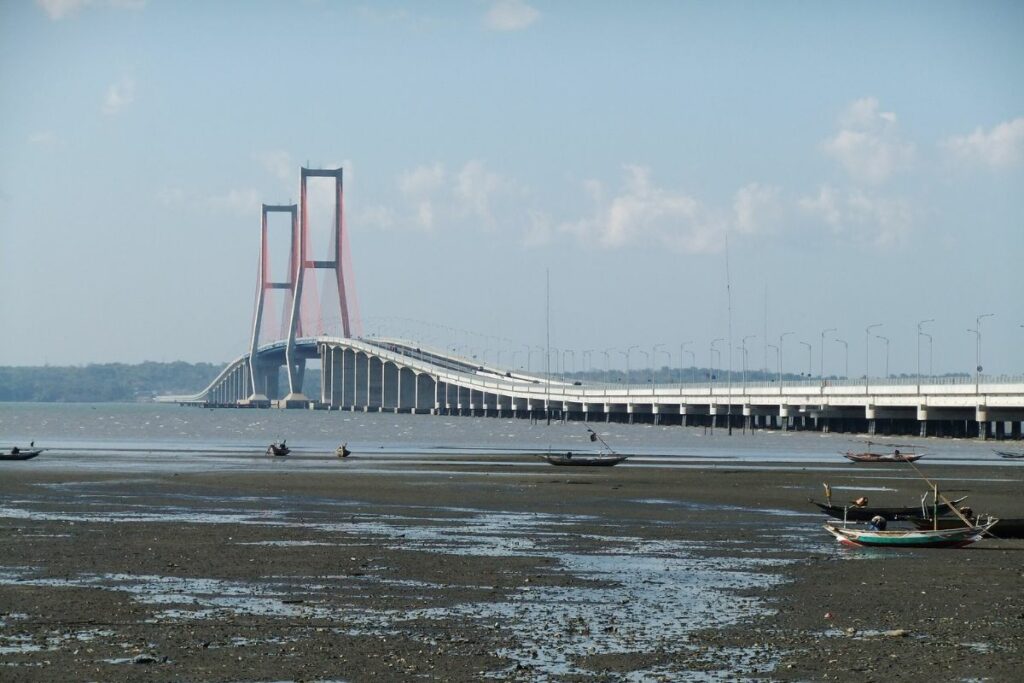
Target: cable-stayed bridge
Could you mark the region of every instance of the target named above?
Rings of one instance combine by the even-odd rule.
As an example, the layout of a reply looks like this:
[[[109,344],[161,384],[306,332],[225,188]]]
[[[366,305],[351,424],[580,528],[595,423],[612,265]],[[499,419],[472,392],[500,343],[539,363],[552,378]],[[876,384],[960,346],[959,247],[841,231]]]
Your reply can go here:
[[[693,382],[629,384],[572,381],[490,365],[408,340],[361,336],[344,215],[343,171],[302,168],[299,205],[263,205],[259,276],[249,351],[230,362],[205,390],[191,396],[167,396],[157,400],[207,406],[305,408],[632,422],[720,427],[817,429],[827,431],[1020,438],[1024,411],[1024,377],[965,377],[757,382]],[[333,181],[332,201],[320,203],[329,209],[330,227],[326,258],[315,259],[307,184],[310,178]],[[268,217],[279,214],[289,217],[290,246],[284,279],[272,278]],[[308,360],[320,360],[320,395],[311,397],[302,392]],[[314,276],[322,270],[325,275],[319,284]]]

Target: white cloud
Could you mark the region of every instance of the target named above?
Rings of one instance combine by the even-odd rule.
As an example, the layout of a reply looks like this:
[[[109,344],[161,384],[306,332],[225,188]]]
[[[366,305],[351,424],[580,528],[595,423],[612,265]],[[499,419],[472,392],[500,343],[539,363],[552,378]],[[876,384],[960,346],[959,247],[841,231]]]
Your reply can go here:
[[[434,227],[435,214],[434,205],[440,200],[439,193],[445,183],[446,173],[442,164],[437,162],[428,166],[421,166],[400,175],[398,183],[400,191],[407,201],[414,206],[414,223],[420,227],[428,230]]]
[[[516,31],[524,29],[533,24],[540,16],[540,12],[522,0],[498,0],[493,3],[485,16],[484,23],[490,29],[498,31]]]
[[[31,144],[43,147],[51,147],[55,145],[59,142],[57,135],[52,131],[38,131],[28,136],[28,142]]]
[[[71,16],[83,8],[91,6],[105,6],[124,9],[141,9],[145,4],[146,0],[36,0],[36,4],[44,10],[51,20],[57,21]]]
[[[212,208],[241,215],[256,217],[260,216],[262,199],[260,194],[257,190],[250,188],[233,189],[223,194],[207,197],[206,204]]]
[[[657,187],[651,183],[649,168],[632,165],[625,167],[626,177],[623,189],[609,200],[605,200],[603,188],[592,180],[584,187],[595,201],[595,213],[590,217],[577,221],[562,224],[558,229],[607,248],[630,246],[661,246],[687,253],[706,253],[722,250],[729,221],[715,216],[691,196]]]
[[[840,240],[879,247],[887,247],[906,242],[913,225],[914,213],[909,203],[902,199],[872,196],[859,189],[843,191],[824,184],[816,196],[804,197],[798,201],[798,207],[811,219],[825,224],[831,234]]]
[[[738,190],[735,194],[733,207],[734,213],[734,228],[737,233],[749,235],[770,231],[778,224],[784,212],[778,188],[757,183],[751,183]]]
[[[968,135],[951,137],[944,141],[941,145],[959,160],[999,168],[1005,168],[1019,163],[1024,156],[1024,117],[1019,117],[1012,120],[1000,123],[987,131],[979,127]]]
[[[133,80],[127,78],[110,85],[107,90],[103,105],[103,112],[108,115],[116,115],[127,106],[133,102],[135,98],[135,84]]]
[[[471,161],[466,163],[457,176],[454,192],[456,200],[461,212],[474,219],[481,221],[485,227],[494,228],[497,223],[491,209],[492,199],[505,188],[506,184],[500,176],[487,170],[480,161]]]
[[[840,118],[841,129],[832,137],[824,141],[822,147],[827,154],[836,159],[855,180],[875,184],[883,182],[895,172],[909,165],[914,157],[914,145],[902,141],[898,136],[895,113],[879,111],[879,104],[877,98],[867,97],[853,102]]]
[[[274,150],[255,153],[253,157],[266,171],[278,179],[285,183],[298,183],[299,175],[299,166],[293,162],[289,153],[281,150]]]

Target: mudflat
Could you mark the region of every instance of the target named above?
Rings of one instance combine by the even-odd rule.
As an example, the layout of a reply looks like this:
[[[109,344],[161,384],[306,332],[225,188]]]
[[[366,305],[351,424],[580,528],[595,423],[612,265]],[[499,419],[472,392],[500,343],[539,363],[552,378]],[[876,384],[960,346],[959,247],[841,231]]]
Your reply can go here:
[[[836,501],[867,495],[876,505],[913,505],[927,487],[910,468],[896,464],[822,470],[775,463],[761,466],[562,468],[514,454],[483,465],[454,458],[376,467],[358,455],[311,472],[281,464],[270,471],[109,471],[34,469],[29,462],[4,464],[0,478],[0,678],[6,681],[529,680],[825,680],[892,681],[1017,680],[1024,667],[1024,540],[987,539],[965,549],[843,549],[822,529],[823,517],[806,500],[821,499],[822,481],[830,481]],[[1002,466],[926,466],[921,469],[950,495],[967,495],[974,511],[1024,518],[1024,469]]]

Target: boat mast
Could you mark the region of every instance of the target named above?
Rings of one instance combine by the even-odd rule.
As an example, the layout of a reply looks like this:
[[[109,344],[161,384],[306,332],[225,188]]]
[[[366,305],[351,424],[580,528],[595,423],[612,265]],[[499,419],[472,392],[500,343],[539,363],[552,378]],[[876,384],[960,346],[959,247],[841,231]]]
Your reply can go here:
[[[546,376],[547,374],[545,408],[547,425],[551,425],[550,396],[551,373],[550,368],[550,268],[546,269]]]

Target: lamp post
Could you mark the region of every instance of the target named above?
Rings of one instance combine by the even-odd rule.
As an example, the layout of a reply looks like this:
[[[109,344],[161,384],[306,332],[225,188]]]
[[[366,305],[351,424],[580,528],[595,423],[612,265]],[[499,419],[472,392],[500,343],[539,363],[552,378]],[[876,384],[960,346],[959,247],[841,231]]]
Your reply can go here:
[[[631,354],[632,350],[640,348],[638,345],[632,345],[626,349],[626,383],[628,386],[631,382],[630,367]]]
[[[649,367],[650,365],[650,355],[647,351],[638,348],[638,352],[644,355],[645,361],[645,367]]]
[[[566,366],[565,357],[568,353],[572,359],[573,374],[575,374],[576,370],[575,355],[575,351],[571,349],[565,349],[562,354],[562,373],[563,383],[565,380]]]
[[[826,333],[838,331],[836,328],[829,328],[821,331],[820,359],[820,366],[819,377],[822,378],[824,377],[824,362],[825,340]]]
[[[766,347],[775,349],[777,353],[777,365],[779,380],[779,389],[780,395],[782,390],[781,383],[781,354],[778,346],[767,344]]]
[[[683,352],[691,354],[693,372],[695,372],[695,366],[696,364],[694,352],[685,348],[693,343],[692,341],[688,341],[680,343],[680,376],[679,374],[680,384],[682,384]],[[692,376],[691,381],[694,379]]]
[[[808,353],[808,379],[811,375],[812,363],[812,344],[802,341],[800,341],[801,344],[807,347]]]
[[[524,349],[526,353],[527,358],[526,365],[526,371],[528,375],[530,373],[531,365],[531,359],[532,347],[529,345],[524,345]]]
[[[844,347],[845,355],[845,362],[844,379],[849,379],[848,368],[848,362],[849,358],[848,349],[848,344],[846,340],[836,338],[834,341],[841,343]]]
[[[888,379],[889,377],[889,351],[890,339],[887,337],[879,335],[874,335],[879,339],[885,342],[886,353],[885,360],[885,378]]]
[[[516,355],[519,353],[518,349],[512,351],[511,365],[511,369],[513,372],[516,368],[515,363],[516,359]]]
[[[922,332],[922,336],[928,339],[929,351],[929,378],[934,377],[933,366],[932,362],[933,360],[933,355],[932,351],[933,345],[933,339],[932,335],[928,333]]]
[[[870,333],[871,329],[882,326],[881,323],[868,325],[865,330],[865,395],[867,396],[869,389],[869,351]]]
[[[917,335],[916,339],[917,351],[917,393],[920,394],[921,380],[921,354],[920,352],[921,338],[923,334],[922,330],[922,326],[928,323],[934,322],[934,319],[928,319],[917,322]]]
[[[653,373],[657,370],[654,366],[658,365],[657,364],[657,357],[658,349],[665,345],[662,343],[652,345],[651,358],[653,363],[652,370],[652,379],[654,375]]]
[[[780,390],[782,385],[782,367],[781,363],[783,344],[784,338],[795,333],[792,332],[787,332],[780,334],[779,338],[778,353],[778,367]]]
[[[592,368],[592,359],[593,349],[586,349],[581,351],[581,365],[584,372],[586,372]],[[590,359],[590,365],[587,361],[589,355]]]
[[[709,389],[713,382],[714,376],[714,354],[716,350],[715,347],[717,343],[724,341],[724,338],[717,338],[710,343],[709,352]]]
[[[741,346],[743,357],[743,386],[744,394],[746,391],[746,381],[747,359],[747,354],[746,343],[748,339],[756,338],[756,335],[747,335],[742,338],[741,342]]]
[[[615,348],[609,348],[601,351],[605,358],[605,366],[606,382],[610,382],[611,378],[610,365],[610,352],[615,351]]]
[[[983,368],[981,357],[981,321],[985,318],[994,316],[994,313],[988,313],[977,316],[976,321],[976,393],[978,393],[980,384],[980,374]]]

